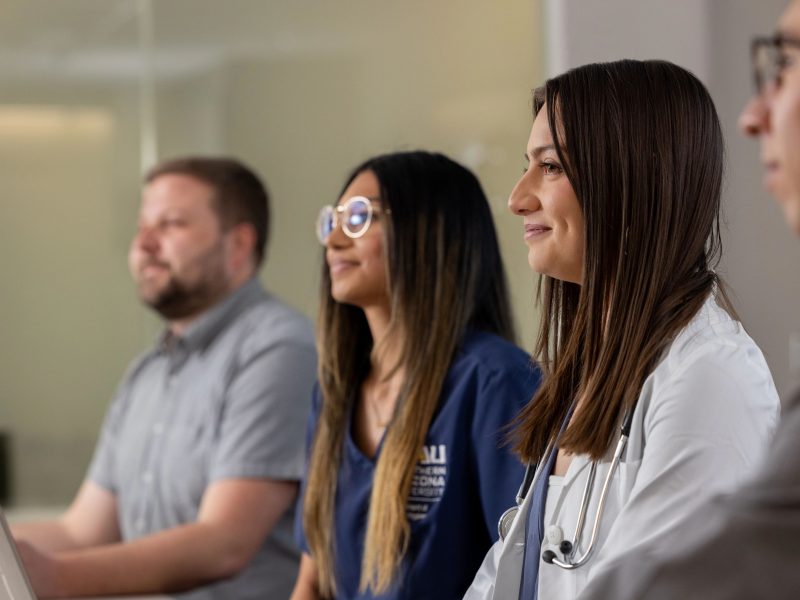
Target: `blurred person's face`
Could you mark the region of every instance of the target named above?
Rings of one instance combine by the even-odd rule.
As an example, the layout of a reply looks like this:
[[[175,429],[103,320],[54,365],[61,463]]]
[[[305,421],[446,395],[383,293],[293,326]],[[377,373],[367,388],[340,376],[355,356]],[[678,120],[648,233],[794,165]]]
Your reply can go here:
[[[786,220],[796,233],[800,234],[800,46],[788,43],[782,45],[776,55],[775,80],[764,82],[763,89],[746,105],[739,119],[740,130],[746,135],[759,138],[761,146],[761,160],[765,173],[765,185],[782,206]],[[777,34],[790,39],[800,40],[800,0],[793,0],[779,21]]]
[[[570,182],[565,174],[555,149],[547,118],[547,105],[539,111],[534,121],[526,150],[528,167],[512,191],[509,200],[509,209],[516,215],[523,217],[525,243],[528,247],[528,263],[534,271],[560,280],[581,284],[583,279],[584,251],[584,222],[582,210]]]
[[[372,202],[376,213],[365,232],[358,237],[349,237],[342,229],[342,225],[338,224],[331,232],[325,241],[327,262],[331,281],[331,295],[337,302],[354,305],[364,309],[379,307],[388,311],[389,303],[388,281],[386,269],[383,232],[379,182],[372,171],[363,171],[354,178],[337,203],[342,205],[355,196],[369,198]]]
[[[232,290],[231,269],[227,263],[228,245],[227,234],[222,231],[220,220],[213,206],[213,191],[210,186],[190,176],[178,174],[164,174],[145,186],[139,216],[138,227],[129,251],[129,267],[138,289],[140,299],[167,319],[173,321],[194,317],[211,307]]]

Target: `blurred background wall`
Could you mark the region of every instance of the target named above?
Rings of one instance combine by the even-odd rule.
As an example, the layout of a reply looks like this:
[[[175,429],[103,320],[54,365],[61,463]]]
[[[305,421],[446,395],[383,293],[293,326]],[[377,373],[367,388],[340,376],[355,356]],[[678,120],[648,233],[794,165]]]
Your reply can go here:
[[[724,276],[731,283],[744,323],[765,351],[780,389],[785,390],[800,373],[800,350],[791,355],[790,341],[800,347],[800,274],[797,269],[800,247],[785,229],[777,207],[761,188],[757,144],[737,136],[734,122],[751,89],[748,44],[751,35],[771,31],[785,0],[507,0],[500,4],[476,0],[343,1],[181,0],[8,0],[0,5],[0,234],[0,429],[10,435],[14,500],[22,506],[57,506],[68,502],[83,477],[108,402],[127,365],[159,332],[159,322],[138,304],[127,273],[126,253],[137,215],[141,172],[156,159],[187,153],[235,154],[263,174],[273,197],[273,234],[263,280],[277,294],[314,317],[320,253],[312,228],[319,206],[335,200],[347,170],[374,153],[422,147],[447,153],[477,171],[491,201],[509,275],[522,346],[532,348],[537,317],[532,308],[534,278],[528,270],[520,225],[505,209],[507,195],[519,175],[530,124],[530,90],[548,75],[585,62],[629,57],[670,59],[693,70],[709,87],[717,103],[728,143]]]
[[[128,363],[151,343],[160,325],[137,301],[127,273],[126,254],[138,210],[140,173],[156,159],[187,153],[233,154],[263,174],[275,206],[272,239],[263,279],[272,290],[313,318],[321,254],[312,228],[320,206],[335,200],[348,170],[372,154],[396,150],[423,148],[445,152],[476,170],[490,198],[501,236],[524,346],[531,347],[535,320],[532,311],[533,275],[528,271],[520,226],[505,209],[507,195],[520,173],[530,120],[530,89],[543,77],[538,1],[508,0],[501,8],[481,0],[301,2],[249,0],[172,0],[163,3],[146,0],[12,0],[0,4],[0,267],[4,282],[0,294],[0,427],[11,436],[14,501],[26,507],[68,503],[83,477],[108,402]]]

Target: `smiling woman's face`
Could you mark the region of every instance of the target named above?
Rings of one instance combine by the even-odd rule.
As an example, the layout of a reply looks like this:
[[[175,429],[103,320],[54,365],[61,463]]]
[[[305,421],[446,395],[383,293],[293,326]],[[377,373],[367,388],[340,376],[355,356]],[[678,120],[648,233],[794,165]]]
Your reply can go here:
[[[342,230],[341,225],[337,226],[326,241],[326,259],[329,269],[331,281],[331,295],[338,302],[355,305],[365,309],[375,306],[379,306],[388,309],[389,299],[385,258],[383,229],[380,218],[375,216],[365,234],[355,239],[347,236]],[[340,205],[353,196],[362,196],[372,199],[379,198],[380,194],[379,182],[372,171],[363,171],[353,179],[339,200]],[[373,200],[373,206],[380,210],[380,201]]]
[[[582,210],[570,182],[566,176],[555,149],[547,118],[547,105],[539,111],[534,121],[526,150],[528,167],[512,191],[509,202],[511,212],[523,218],[525,243],[528,247],[528,261],[533,271],[561,280],[581,284],[583,279],[584,251],[584,220]]]

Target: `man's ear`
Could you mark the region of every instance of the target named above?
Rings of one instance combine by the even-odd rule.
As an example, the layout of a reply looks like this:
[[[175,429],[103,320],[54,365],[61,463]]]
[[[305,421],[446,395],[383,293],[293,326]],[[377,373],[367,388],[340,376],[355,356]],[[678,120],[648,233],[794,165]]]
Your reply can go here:
[[[254,269],[255,267],[255,249],[257,241],[257,235],[254,227],[249,223],[240,223],[235,225],[228,231],[226,236],[227,240],[229,266],[236,272],[248,267]]]

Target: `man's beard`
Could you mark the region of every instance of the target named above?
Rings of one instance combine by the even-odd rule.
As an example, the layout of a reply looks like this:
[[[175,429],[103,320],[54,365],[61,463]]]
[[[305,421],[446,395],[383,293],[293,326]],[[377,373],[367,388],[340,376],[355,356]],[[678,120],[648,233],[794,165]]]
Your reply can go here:
[[[194,265],[199,267],[200,278],[193,282],[188,282],[176,275],[167,264],[162,265],[169,269],[169,278],[162,287],[149,293],[140,285],[139,293],[140,299],[169,321],[185,319],[196,316],[209,309],[219,302],[229,291],[229,284],[222,264],[221,247],[216,245],[194,260]]]
[[[210,308],[219,301],[224,294],[224,288],[220,280],[214,281],[210,279],[205,279],[193,285],[188,285],[171,275],[166,285],[152,298],[142,297],[143,301],[168,321],[183,319],[197,315]]]

